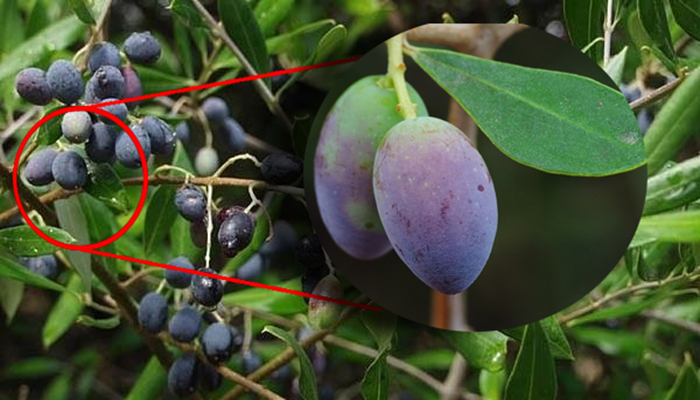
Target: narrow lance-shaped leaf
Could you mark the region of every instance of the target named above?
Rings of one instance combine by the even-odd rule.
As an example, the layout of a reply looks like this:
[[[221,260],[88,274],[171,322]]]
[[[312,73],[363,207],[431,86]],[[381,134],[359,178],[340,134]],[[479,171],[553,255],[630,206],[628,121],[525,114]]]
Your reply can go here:
[[[521,163],[547,172],[581,176],[604,176],[628,171],[645,164],[645,152],[637,121],[622,94],[611,88],[587,78],[572,74],[523,67],[479,58],[449,51],[420,48],[410,52],[415,61],[468,112],[494,144],[509,157]]]
[[[464,356],[468,363],[475,368],[488,370],[492,372],[502,370],[505,366],[506,344],[509,337],[497,331],[485,332],[465,332],[441,330],[440,332],[450,345]]]
[[[51,254],[58,250],[58,248],[41,237],[27,225],[22,225],[0,230],[0,246],[4,247],[12,253],[18,256],[25,256],[32,257]],[[54,239],[65,243],[72,244],[76,243],[76,239],[72,237],[69,233],[59,228],[48,226],[39,226],[38,228],[45,234]]]
[[[106,239],[116,233],[119,229],[114,218],[111,218],[113,214],[105,204],[88,195],[81,194],[77,196],[87,223],[88,231],[91,242],[95,243]],[[117,260],[111,257],[104,257],[104,263],[111,268],[116,268]],[[111,253],[115,252],[116,246],[113,242],[100,249]]]
[[[22,265],[18,264],[17,259],[6,251],[4,248],[0,247],[0,276],[31,285],[47,289],[58,291],[65,291],[66,288],[57,283],[32,272]]]
[[[132,386],[130,391],[125,400],[153,400],[158,398],[162,395],[163,389],[167,383],[167,371],[163,368],[158,359],[154,356],[152,356],[142,371],[135,384]]]
[[[62,116],[58,116],[53,118],[52,118],[45,123],[40,126],[35,139],[38,145],[50,145],[54,143],[59,140],[62,135],[60,126],[61,124]],[[47,110],[44,114],[45,116],[63,107],[60,106],[56,106]]]
[[[628,51],[628,47],[626,45],[619,53],[614,55],[610,60],[607,66],[605,66],[605,71],[618,86],[622,83],[623,74],[625,66],[626,59]]]
[[[256,310],[270,312],[280,315],[288,315],[295,314],[306,311],[307,307],[301,296],[296,296],[283,293],[262,288],[255,288],[251,287],[224,295],[222,303],[228,306],[242,306],[252,308]],[[292,290],[301,290],[300,284],[300,280],[297,278],[275,285],[280,287]]]
[[[86,24],[93,25],[95,24],[95,20],[89,5],[88,6],[87,0],[69,0],[70,4],[74,11],[76,15],[80,20]]]
[[[539,323],[535,322],[526,326],[521,344],[514,365],[507,382],[504,400],[554,400],[556,395],[556,376],[553,358],[550,353],[546,337]]]
[[[700,69],[696,69],[689,74],[667,101],[661,109],[648,130],[644,139],[648,161],[648,174],[652,175],[660,170],[667,161],[673,159],[690,137],[697,133],[697,128],[700,124],[700,82]]]
[[[599,37],[602,36],[603,9],[601,0],[564,0],[563,4],[565,21],[569,36],[574,46],[579,49],[583,49]],[[592,46],[587,54],[596,62],[601,60],[602,56],[601,45],[596,46]]]
[[[58,200],[54,204],[59,222],[59,225],[73,236],[79,244],[90,244],[90,239],[88,225],[79,200],[75,196],[67,199]],[[91,254],[83,252],[68,250],[67,254],[70,260],[78,271],[80,276],[83,280],[85,291],[90,291],[92,283],[92,277]]]
[[[687,34],[696,40],[700,41],[700,1],[696,0],[669,0],[670,6],[674,17],[677,23],[684,29]]]
[[[692,361],[690,355],[686,355],[686,360],[671,389],[663,400],[693,400],[697,398],[698,393],[700,393],[700,379],[697,370]]]
[[[388,398],[388,391],[389,385],[388,374],[387,359],[391,346],[392,339],[395,331],[397,318],[395,314],[379,313],[367,310],[363,310],[361,315],[363,323],[373,336],[378,346],[379,354],[368,367],[362,381],[362,391],[363,397],[367,400],[384,400]]]
[[[68,331],[83,310],[84,306],[80,300],[73,292],[78,292],[81,288],[81,279],[78,274],[72,274],[70,278],[67,286],[72,292],[66,292],[61,295],[49,313],[48,317],[44,324],[42,332],[44,348],[48,348]]]
[[[227,33],[236,44],[258,74],[269,73],[269,63],[266,45],[263,35],[252,11],[246,0],[227,0],[225,1],[218,1],[219,13],[224,27]],[[268,86],[270,85],[270,79],[266,77],[265,81]]]
[[[300,365],[299,388],[301,396],[306,400],[317,400],[318,396],[317,391],[317,383],[314,369],[305,351],[294,338],[291,334],[275,326],[266,326],[263,330],[263,332],[267,332],[286,342],[295,352],[299,361]]]
[[[639,15],[642,25],[652,41],[655,47],[658,48],[665,57],[672,62],[676,58],[672,42],[664,5],[662,0],[637,0],[637,6],[639,11]],[[671,70],[675,69],[671,65]]]
[[[17,280],[0,277],[0,304],[6,316],[6,323],[9,325],[14,317],[24,294],[24,283]]]
[[[146,255],[152,252],[163,240],[168,234],[173,224],[178,217],[178,213],[174,203],[175,191],[172,187],[166,186],[160,186],[155,192],[148,206],[146,213],[144,236],[144,250]]]
[[[95,165],[91,165],[89,179],[83,190],[96,199],[102,202],[111,208],[119,212],[126,212],[129,208],[128,199],[125,188],[120,179],[112,167],[107,164],[99,164]]]
[[[679,212],[671,212],[642,217],[629,247],[637,247],[657,240],[670,242],[689,243],[700,241],[700,209],[695,211]]]
[[[647,183],[647,192],[643,211],[643,215],[650,215],[674,209],[692,202],[700,198],[700,159],[700,155],[686,160],[671,167],[650,178]]]
[[[549,345],[550,353],[555,357],[564,359],[573,360],[574,358],[573,354],[567,339],[557,320],[553,315],[540,321],[540,324],[547,338]],[[526,327],[522,326],[515,328],[507,329],[502,331],[507,335],[521,342]]]

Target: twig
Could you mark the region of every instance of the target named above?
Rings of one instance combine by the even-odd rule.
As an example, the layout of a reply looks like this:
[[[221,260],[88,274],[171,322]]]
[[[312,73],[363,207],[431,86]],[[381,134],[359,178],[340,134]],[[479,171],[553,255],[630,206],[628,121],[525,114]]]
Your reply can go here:
[[[21,199],[33,209],[37,211],[43,218],[46,223],[50,225],[57,225],[58,221],[54,212],[50,209],[42,202],[18,179],[18,191]],[[0,164],[0,184],[9,191],[13,191],[13,173],[4,165]]]
[[[0,142],[5,140],[12,135],[27,122],[35,116],[39,112],[43,109],[39,106],[34,106],[24,113],[18,118],[8,125],[6,129],[0,133]]]
[[[686,75],[680,75],[679,77],[670,82],[669,82],[655,90],[630,103],[630,106],[633,111],[636,112],[643,108],[648,106],[662,99],[673,92],[680,84],[684,79]]]
[[[700,336],[700,323],[684,320],[669,316],[660,311],[654,310],[647,310],[642,312],[643,316],[653,319],[690,331],[696,335]]]
[[[462,355],[456,352],[455,354],[447,376],[444,381],[442,391],[438,391],[441,395],[441,400],[453,400],[459,398],[460,394],[460,388],[466,372],[466,361]]]
[[[258,75],[255,69],[224,29],[213,17],[206,9],[199,0],[191,0],[194,5],[210,26],[212,30],[218,35],[240,61],[242,66],[250,76]],[[286,115],[270,90],[266,85],[262,79],[254,79],[252,83],[273,113],[282,120],[291,134],[293,125]]]
[[[389,355],[387,358],[387,364],[400,371],[419,380],[427,385],[440,394],[445,392],[445,385],[434,377],[420,369],[404,361],[393,356]],[[349,350],[355,353],[371,358],[376,358],[379,353],[377,350],[365,346],[334,335],[329,335],[323,339],[326,343]],[[462,392],[457,395],[464,400],[472,400],[479,399],[480,397],[466,392]]]
[[[120,283],[122,287],[126,288],[132,284],[154,272],[162,271],[162,268],[158,267],[153,267],[149,268],[144,268],[139,271],[135,274],[131,276],[126,280]]]
[[[180,185],[184,183],[186,179],[190,183],[203,186],[209,185],[216,186],[233,186],[248,187],[254,184],[256,188],[284,193],[303,198],[305,193],[303,188],[279,185],[271,185],[263,181],[251,179],[220,177],[193,177],[187,178],[182,177],[160,176],[151,176],[149,179],[149,185]],[[49,211],[52,211],[45,206],[58,200],[70,197],[79,194],[83,190],[78,190],[70,191],[58,188],[39,197],[38,204],[31,206],[35,209],[40,206],[45,208]],[[13,207],[1,213],[0,214],[0,223],[6,222],[15,216],[19,211],[17,207]],[[133,186],[142,185],[143,181],[143,177],[123,178],[122,183],[126,186]],[[9,175],[9,183],[8,190],[12,190],[12,179],[11,172],[8,171]],[[22,199],[32,199],[22,191],[20,194]],[[0,170],[0,181],[4,181],[4,173]],[[36,198],[27,188],[20,184],[20,187],[26,190]],[[56,225],[56,222],[52,223],[47,220],[48,225]]]
[[[603,64],[605,68],[608,64],[610,59],[611,53],[611,46],[613,26],[613,0],[607,0],[607,9],[605,17],[604,28],[604,45]]]
[[[684,274],[673,276],[661,281],[645,282],[627,287],[606,295],[588,305],[561,316],[558,319],[560,324],[566,324],[582,316],[598,309],[610,302],[619,298],[647,290],[656,288],[683,281],[692,282],[696,280],[700,280],[700,270],[690,274]]]
[[[295,358],[296,354],[292,348],[288,347],[274,358],[249,375],[247,379],[254,381],[259,381],[268,376]],[[299,343],[302,348],[306,348],[315,343],[322,340],[333,332],[351,316],[360,309],[356,307],[349,307],[344,309],[340,316],[332,326],[328,329],[316,331],[308,337],[303,340]],[[245,392],[245,388],[239,386],[232,389],[221,397],[222,400],[229,400],[237,398]],[[358,303],[365,302],[367,298],[363,297],[354,301]]]

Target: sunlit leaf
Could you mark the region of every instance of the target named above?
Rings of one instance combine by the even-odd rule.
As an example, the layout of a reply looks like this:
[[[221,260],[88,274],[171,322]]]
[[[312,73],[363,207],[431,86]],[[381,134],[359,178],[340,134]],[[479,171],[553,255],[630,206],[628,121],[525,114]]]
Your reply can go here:
[[[160,186],[155,191],[146,211],[146,216],[144,236],[144,250],[146,255],[150,254],[156,247],[161,245],[165,237],[167,237],[174,222],[179,216],[174,203],[175,193],[175,188],[168,186]]]
[[[69,292],[64,292],[59,298],[50,311],[42,329],[43,344],[45,348],[48,348],[65,334],[73,325],[76,320],[83,310],[84,306],[78,297],[73,293]],[[78,274],[71,274],[67,287],[71,292],[78,292],[81,288],[81,279]]]
[[[54,253],[58,248],[41,237],[27,225],[22,225],[0,230],[0,246],[4,247],[17,256],[27,256],[31,257],[50,254]],[[59,228],[48,226],[39,226],[38,228],[45,234],[54,239],[65,243],[72,244],[76,244],[76,239],[67,232]]]

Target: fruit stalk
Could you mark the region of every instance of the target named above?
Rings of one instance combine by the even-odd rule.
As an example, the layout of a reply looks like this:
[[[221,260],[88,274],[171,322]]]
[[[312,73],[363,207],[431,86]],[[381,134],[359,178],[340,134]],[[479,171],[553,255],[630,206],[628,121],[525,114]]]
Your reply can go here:
[[[388,67],[387,78],[391,80],[396,91],[399,102],[397,106],[397,111],[406,119],[411,119],[416,118],[417,105],[410,100],[404,74],[406,69],[403,59],[402,47],[403,45],[403,34],[399,34],[387,40],[388,56]]]

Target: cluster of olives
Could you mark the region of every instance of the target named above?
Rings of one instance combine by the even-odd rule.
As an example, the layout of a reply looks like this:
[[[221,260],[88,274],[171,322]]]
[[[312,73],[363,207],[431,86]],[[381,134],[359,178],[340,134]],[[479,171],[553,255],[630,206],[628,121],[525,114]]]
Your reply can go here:
[[[38,105],[46,105],[54,99],[68,105],[77,103],[82,99],[83,104],[100,104],[142,95],[141,81],[131,65],[122,65],[122,57],[118,48],[109,41],[95,44],[88,57],[87,66],[91,75],[85,85],[82,76],[75,64],[66,60],[54,61],[46,72],[36,68],[27,68],[16,76],[16,89],[19,95],[28,101]],[[141,161],[135,144],[125,132],[117,128],[116,122],[101,115],[96,118],[86,111],[75,111],[63,114],[60,126],[63,138],[70,144],[84,144],[84,154],[90,162],[114,164],[118,160],[125,168],[141,168]],[[55,181],[62,189],[73,190],[84,187],[88,181],[88,166],[80,152],[62,147],[61,151],[48,147],[35,153],[30,157],[24,170],[25,180],[35,186],[45,186]],[[134,121],[130,126],[147,159],[151,154],[171,154],[174,148],[175,135],[173,129],[162,119],[152,116],[146,116],[140,120],[132,117]],[[124,43],[123,51],[129,62],[147,64],[157,61],[161,52],[159,42],[147,32],[131,34]],[[135,107],[135,101],[104,106],[101,108],[125,123],[129,122],[129,108]]]
[[[404,120],[397,110],[397,96],[394,88],[384,86],[384,76],[368,76],[356,82],[345,91],[332,107],[323,124],[315,155],[315,190],[321,217],[335,243],[351,256],[363,260],[377,259],[393,249],[417,277],[434,289],[447,294],[461,293],[477,278],[489,258],[497,227],[497,204],[494,186],[485,163],[476,148],[463,132],[447,122],[427,116],[425,105],[417,92],[408,84],[409,97],[416,106],[417,117]]]

